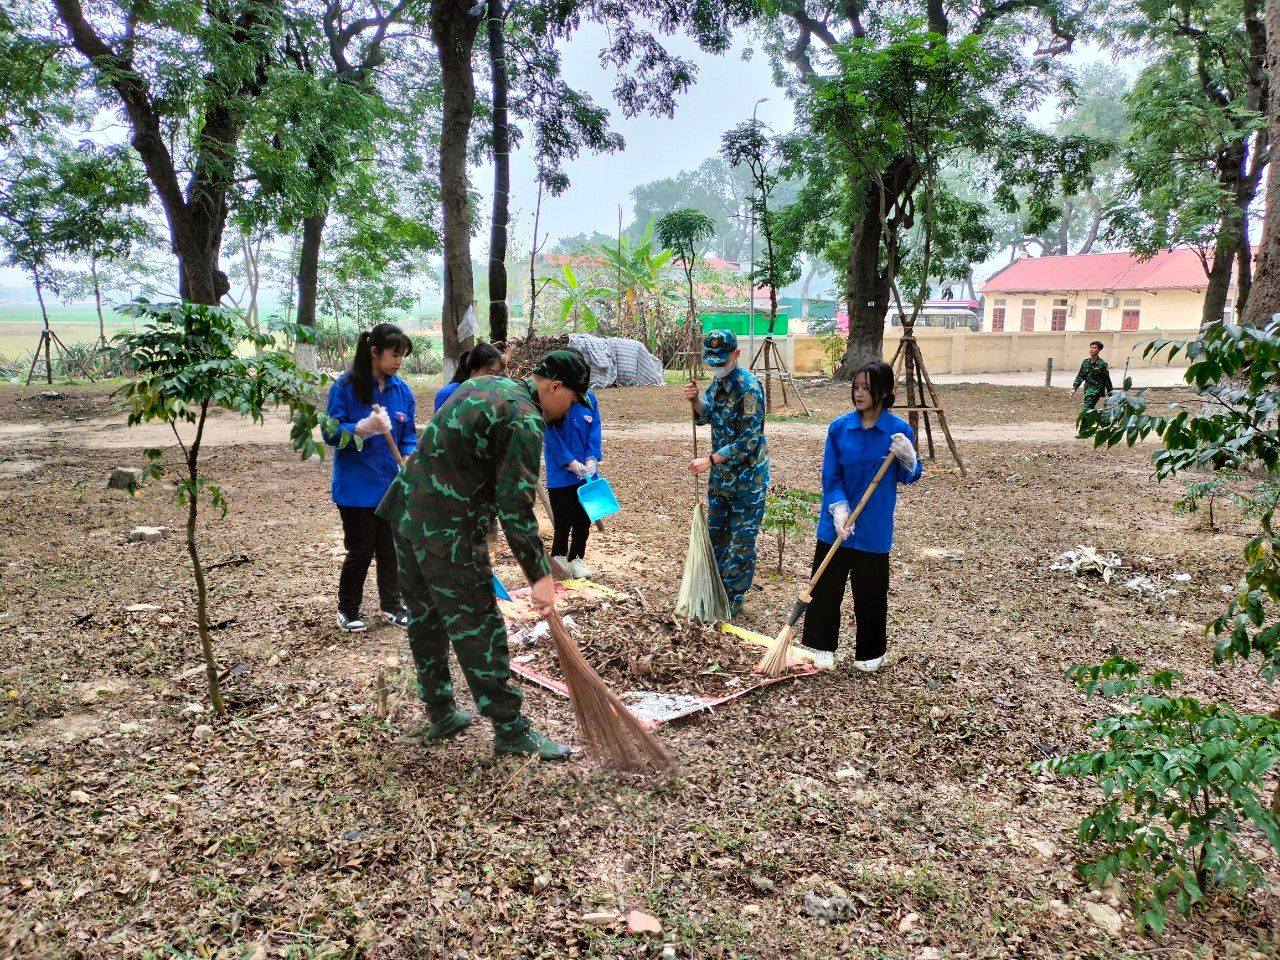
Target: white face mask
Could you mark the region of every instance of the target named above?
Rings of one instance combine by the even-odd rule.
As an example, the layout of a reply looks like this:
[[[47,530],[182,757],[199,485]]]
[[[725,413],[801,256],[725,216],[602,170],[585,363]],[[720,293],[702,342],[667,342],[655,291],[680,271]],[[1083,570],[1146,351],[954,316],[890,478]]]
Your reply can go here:
[[[730,361],[720,366],[710,368],[713,377],[718,380],[727,376],[733,371],[733,365]]]

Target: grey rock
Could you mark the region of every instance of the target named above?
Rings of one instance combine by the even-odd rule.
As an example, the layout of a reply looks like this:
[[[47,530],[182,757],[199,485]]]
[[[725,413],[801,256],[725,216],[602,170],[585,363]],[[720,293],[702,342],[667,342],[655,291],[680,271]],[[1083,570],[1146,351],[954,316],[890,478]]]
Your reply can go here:
[[[758,892],[763,893],[771,893],[775,891],[776,887],[774,881],[760,874],[752,874],[749,879],[749,883],[752,888]]]
[[[854,902],[842,896],[823,897],[811,890],[804,893],[804,910],[810,916],[827,923],[835,923],[847,920],[853,915],[855,908]]]
[[[128,542],[141,542],[150,543],[157,542],[163,539],[167,528],[159,527],[140,526],[130,531],[125,535]]]
[[[129,490],[137,486],[141,480],[142,473],[140,469],[116,467],[112,472],[107,483],[108,489],[114,489]]]

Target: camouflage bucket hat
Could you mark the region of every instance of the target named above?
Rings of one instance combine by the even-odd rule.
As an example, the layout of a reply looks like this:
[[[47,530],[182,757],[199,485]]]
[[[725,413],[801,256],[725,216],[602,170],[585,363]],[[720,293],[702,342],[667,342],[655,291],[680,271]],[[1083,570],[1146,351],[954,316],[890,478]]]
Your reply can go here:
[[[576,394],[578,403],[590,408],[590,403],[586,398],[586,394],[590,387],[590,367],[586,360],[576,351],[565,349],[557,349],[549,352],[541,358],[531,372],[549,380],[561,382]]]
[[[727,363],[731,355],[738,347],[738,339],[732,331],[725,329],[717,329],[708,332],[704,338],[703,362],[714,367],[719,367]]]

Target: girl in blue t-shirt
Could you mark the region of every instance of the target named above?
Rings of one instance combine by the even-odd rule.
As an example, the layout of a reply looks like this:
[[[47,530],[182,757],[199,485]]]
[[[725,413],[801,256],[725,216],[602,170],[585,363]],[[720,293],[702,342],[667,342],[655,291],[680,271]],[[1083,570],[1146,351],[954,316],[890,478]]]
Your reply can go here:
[[[374,512],[396,476],[399,467],[386,438],[389,433],[404,458],[410,458],[418,443],[415,421],[416,402],[410,387],[396,375],[405,356],[412,352],[412,341],[398,326],[381,322],[368,331],[360,333],[351,368],[334,382],[329,392],[327,412],[345,430],[363,439],[360,450],[351,442],[333,452],[332,496],[341,516],[346,552],[339,579],[337,623],[346,632],[363,632],[367,625],[360,611],[368,568],[376,556],[381,617],[394,624],[407,628],[408,616],[401,599],[391,525]],[[325,439],[336,447],[340,434]]]
[[[602,458],[602,432],[598,402],[593,392],[588,391],[586,398],[590,404],[590,410],[580,404],[574,404],[562,419],[547,424],[544,436],[544,452],[546,480],[554,524],[552,558],[574,577],[588,579],[592,575],[583,560],[590,531],[590,521],[578,498],[578,489],[596,474]]]
[[[433,412],[438,411],[464,382],[472,378],[502,374],[506,368],[503,355],[496,347],[487,343],[478,343],[474,348],[463,353],[460,358],[452,381],[437,391],[433,401]]]
[[[875,361],[856,371],[852,393],[854,410],[834,420],[828,430],[822,469],[822,502],[813,567],[815,572],[834,542],[840,541],[840,548],[812,592],[812,601],[805,617],[802,647],[809,652],[816,666],[831,669],[839,637],[841,608],[847,582],[852,585],[856,626],[855,668],[868,672],[879,668],[886,652],[890,552],[892,544],[898,483],[913,484],[922,474],[914,443],[914,434],[907,423],[889,411],[894,402],[895,379],[891,366]],[[854,506],[859,502],[887,455],[895,458],[848,534],[843,533]]]

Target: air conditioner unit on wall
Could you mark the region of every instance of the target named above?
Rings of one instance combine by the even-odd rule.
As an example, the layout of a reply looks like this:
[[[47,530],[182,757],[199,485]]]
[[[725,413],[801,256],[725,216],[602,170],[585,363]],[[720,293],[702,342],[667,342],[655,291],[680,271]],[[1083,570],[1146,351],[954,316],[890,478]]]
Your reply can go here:
[[[1118,306],[1119,302],[1118,298],[1114,296],[1106,296],[1102,298],[1102,306],[1105,308],[1114,308]]]

